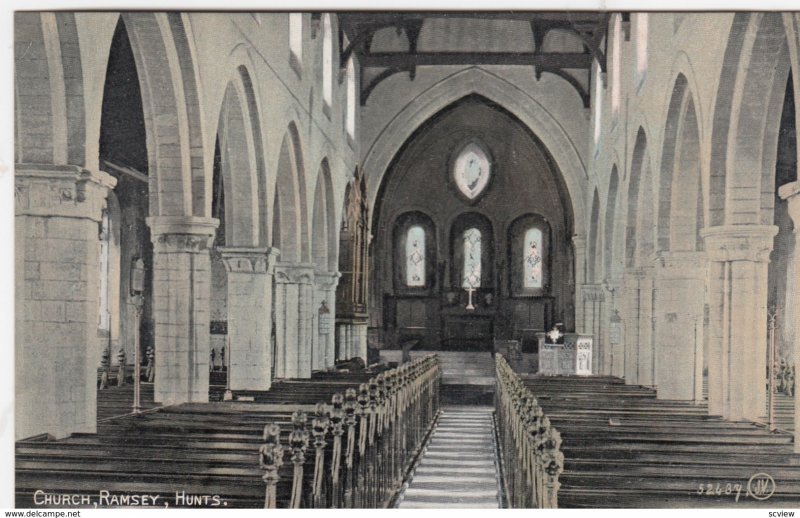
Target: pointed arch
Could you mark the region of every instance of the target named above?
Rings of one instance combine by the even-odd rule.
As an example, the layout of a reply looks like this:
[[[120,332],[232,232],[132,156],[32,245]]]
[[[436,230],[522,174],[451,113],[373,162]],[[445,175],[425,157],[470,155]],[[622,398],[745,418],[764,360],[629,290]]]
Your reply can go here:
[[[210,203],[206,203],[211,182],[206,182],[206,166],[203,152],[201,107],[199,101],[201,95],[196,75],[194,56],[185,16],[178,13],[127,12],[120,15],[117,22],[125,25],[136,65],[144,115],[147,153],[147,173],[150,179],[149,197],[150,216],[206,215],[210,210]],[[96,163],[97,157],[87,157],[88,161]]]
[[[469,68],[448,76],[414,98],[383,128],[365,155],[364,170],[368,171],[367,186],[369,205],[374,206],[383,179],[393,159],[414,132],[435,114],[462,98],[471,95],[479,95],[502,107],[516,117],[540,139],[551,155],[565,182],[574,218],[574,229],[586,228],[587,216],[585,208],[587,177],[585,166],[575,144],[557,118],[535,99],[515,85],[481,68]]]
[[[702,193],[699,119],[692,93],[689,88],[687,78],[679,73],[675,81],[666,119],[659,185],[657,244],[659,250],[694,251],[702,248],[702,239],[699,232],[703,227],[703,198]]]
[[[328,158],[323,158],[318,172],[314,198],[311,247],[312,258],[318,271],[335,271],[338,263],[337,246],[336,222],[332,183]]]
[[[305,183],[302,152],[296,124],[291,121],[282,141],[278,159],[275,195],[275,202],[273,206],[273,215],[272,242],[281,252],[281,262],[304,262],[310,259],[308,240],[308,221]]]
[[[604,231],[604,249],[603,253],[604,263],[604,274],[606,279],[618,276],[621,272],[614,267],[619,262],[616,257],[616,248],[615,244],[616,234],[615,230],[617,213],[619,176],[616,164],[612,168],[609,183],[606,205]]]
[[[592,199],[592,204],[589,234],[587,261],[587,280],[591,283],[597,282],[596,273],[598,261],[599,222],[600,208],[599,196],[596,187]]]
[[[221,160],[221,170],[226,193],[226,234],[229,246],[255,246],[268,242],[260,201],[265,190],[264,180],[265,176],[260,128],[256,106],[249,74],[244,66],[240,66],[226,88],[220,110],[218,132]]]
[[[774,206],[774,184],[775,158],[783,96],[791,64],[783,16],[779,13],[736,13],[728,38],[714,111],[712,134],[710,198],[710,225],[771,224]]]
[[[643,127],[639,127],[632,156],[628,189],[625,246],[626,267],[631,268],[641,265],[641,258],[650,256],[654,249],[654,234],[652,227],[654,217],[652,175],[646,132]]]
[[[16,133],[15,162],[86,165],[85,144],[85,118],[83,76],[75,14],[70,12],[17,12],[15,16],[14,40],[16,48],[25,49],[15,60],[15,123]]]

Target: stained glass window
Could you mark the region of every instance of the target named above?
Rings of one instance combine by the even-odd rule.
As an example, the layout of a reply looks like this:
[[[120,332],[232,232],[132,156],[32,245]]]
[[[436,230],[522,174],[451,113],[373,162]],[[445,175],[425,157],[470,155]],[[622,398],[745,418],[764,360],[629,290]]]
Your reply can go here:
[[[476,228],[470,228],[463,233],[463,241],[464,263],[462,288],[479,288],[481,285],[481,232]]]
[[[426,260],[425,253],[425,231],[421,226],[416,225],[409,228],[407,233],[405,250],[406,260],[406,285],[409,287],[425,287],[425,281]]]
[[[460,152],[455,160],[453,173],[455,183],[462,194],[471,200],[476,198],[485,188],[488,184],[491,172],[489,158],[481,147],[474,143],[468,143]]]
[[[523,284],[523,288],[541,288],[543,285],[543,267],[542,244],[542,231],[537,228],[529,228],[525,233],[523,247],[524,245]]]

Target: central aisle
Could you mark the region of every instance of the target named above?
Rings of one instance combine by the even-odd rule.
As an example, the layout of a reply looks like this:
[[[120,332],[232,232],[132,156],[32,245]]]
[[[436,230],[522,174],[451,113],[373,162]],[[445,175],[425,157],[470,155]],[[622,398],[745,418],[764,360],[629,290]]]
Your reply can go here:
[[[431,440],[400,503],[399,508],[499,508],[498,474],[495,459],[495,446],[491,407],[461,406],[445,406]]]

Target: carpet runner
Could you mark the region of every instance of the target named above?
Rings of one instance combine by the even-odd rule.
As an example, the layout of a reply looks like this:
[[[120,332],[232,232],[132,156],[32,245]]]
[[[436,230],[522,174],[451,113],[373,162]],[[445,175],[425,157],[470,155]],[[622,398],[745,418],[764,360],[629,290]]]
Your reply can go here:
[[[499,508],[498,474],[496,464],[494,433],[491,407],[450,406],[444,408],[431,440],[399,504],[399,508]]]

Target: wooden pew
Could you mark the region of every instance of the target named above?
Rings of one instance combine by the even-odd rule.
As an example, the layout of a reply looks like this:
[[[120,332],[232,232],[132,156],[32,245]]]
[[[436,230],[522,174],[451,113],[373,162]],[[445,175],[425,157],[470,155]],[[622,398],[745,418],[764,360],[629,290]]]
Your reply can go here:
[[[760,426],[747,422],[732,423],[708,414],[707,407],[689,402],[656,399],[656,391],[645,387],[626,386],[622,380],[596,378],[523,376],[516,376],[519,406],[536,407],[560,433],[560,451],[564,457],[563,471],[558,478],[558,505],[562,507],[687,507],[788,505],[800,502],[800,456],[792,454],[792,437],[784,433],[769,434]],[[762,502],[747,491],[748,480],[759,473],[767,473],[774,482],[774,493]]]

